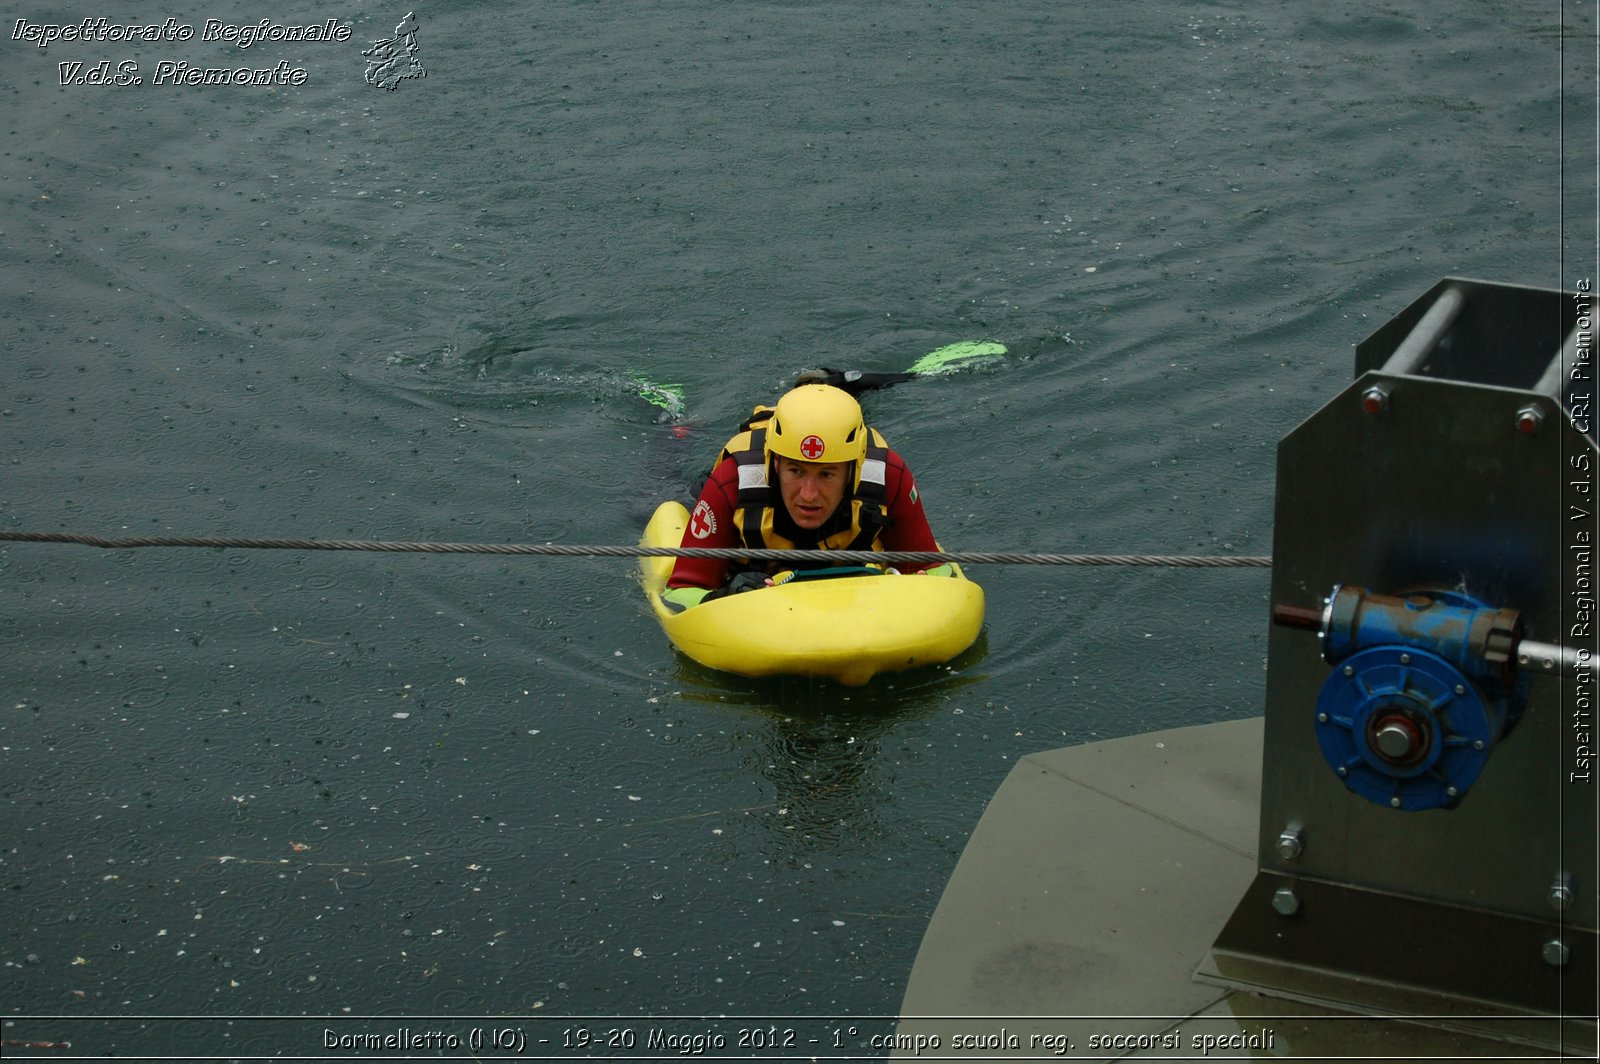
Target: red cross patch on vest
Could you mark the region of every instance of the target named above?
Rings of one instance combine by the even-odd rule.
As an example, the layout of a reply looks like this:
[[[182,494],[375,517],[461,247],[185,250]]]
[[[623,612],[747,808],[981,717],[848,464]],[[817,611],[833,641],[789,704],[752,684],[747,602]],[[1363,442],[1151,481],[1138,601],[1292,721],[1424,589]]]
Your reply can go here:
[[[697,504],[690,518],[688,525],[691,534],[697,539],[706,539],[716,532],[715,515],[709,503],[701,499]]]

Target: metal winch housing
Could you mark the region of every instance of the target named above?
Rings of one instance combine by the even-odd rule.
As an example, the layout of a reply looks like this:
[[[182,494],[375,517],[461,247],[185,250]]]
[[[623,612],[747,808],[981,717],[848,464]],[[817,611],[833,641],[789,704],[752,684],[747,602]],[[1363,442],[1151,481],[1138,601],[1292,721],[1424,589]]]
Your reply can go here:
[[[1593,625],[1597,447],[1590,412],[1596,378],[1591,296],[1452,278],[1442,282],[1356,347],[1355,382],[1280,442],[1278,461],[1258,872],[1196,976],[1206,981],[1359,1012],[1403,1015],[1549,1048],[1595,1045],[1597,783],[1592,770],[1596,637]]]

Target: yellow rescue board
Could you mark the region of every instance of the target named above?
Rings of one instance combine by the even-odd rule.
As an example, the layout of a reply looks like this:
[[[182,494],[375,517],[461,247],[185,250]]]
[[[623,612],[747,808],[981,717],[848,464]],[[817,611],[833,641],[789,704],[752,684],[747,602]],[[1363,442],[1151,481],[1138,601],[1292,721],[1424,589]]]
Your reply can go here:
[[[787,675],[827,677],[849,685],[863,685],[875,675],[947,662],[969,647],[977,638],[984,619],[984,592],[957,567],[955,577],[879,575],[796,581],[713,600],[677,613],[660,599],[676,559],[669,557],[644,557],[641,561],[644,590],[669,640],[690,658],[712,668],[748,676]],[[640,545],[651,547],[679,547],[689,513],[680,503],[663,502],[647,526]]]

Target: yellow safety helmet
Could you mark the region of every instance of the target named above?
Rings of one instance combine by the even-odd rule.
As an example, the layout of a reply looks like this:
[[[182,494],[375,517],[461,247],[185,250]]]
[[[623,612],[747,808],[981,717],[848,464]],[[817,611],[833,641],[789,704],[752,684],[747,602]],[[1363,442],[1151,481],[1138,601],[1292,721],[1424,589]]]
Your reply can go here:
[[[767,461],[780,456],[798,461],[823,463],[844,462],[859,463],[866,453],[867,433],[858,401],[847,392],[829,385],[810,384],[797,387],[780,398],[774,409],[766,434]]]

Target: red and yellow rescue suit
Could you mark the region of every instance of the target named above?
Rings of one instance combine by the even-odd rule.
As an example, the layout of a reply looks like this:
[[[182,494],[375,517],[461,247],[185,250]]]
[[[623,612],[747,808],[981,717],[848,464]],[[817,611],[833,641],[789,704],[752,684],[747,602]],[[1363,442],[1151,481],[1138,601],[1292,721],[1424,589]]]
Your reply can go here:
[[[692,511],[681,543],[683,547],[933,551],[938,549],[908,467],[875,430],[869,429],[866,453],[854,475],[854,486],[831,516],[817,529],[803,530],[796,525],[783,504],[766,453],[760,408],[751,428],[738,434],[727,445]],[[729,562],[715,559],[679,558],[668,582],[669,589],[685,588],[720,589],[728,574]],[[827,564],[770,563],[764,567],[752,563],[739,566],[743,570],[763,568],[769,571],[823,566]],[[897,565],[902,572],[916,572],[931,568],[931,562]]]

